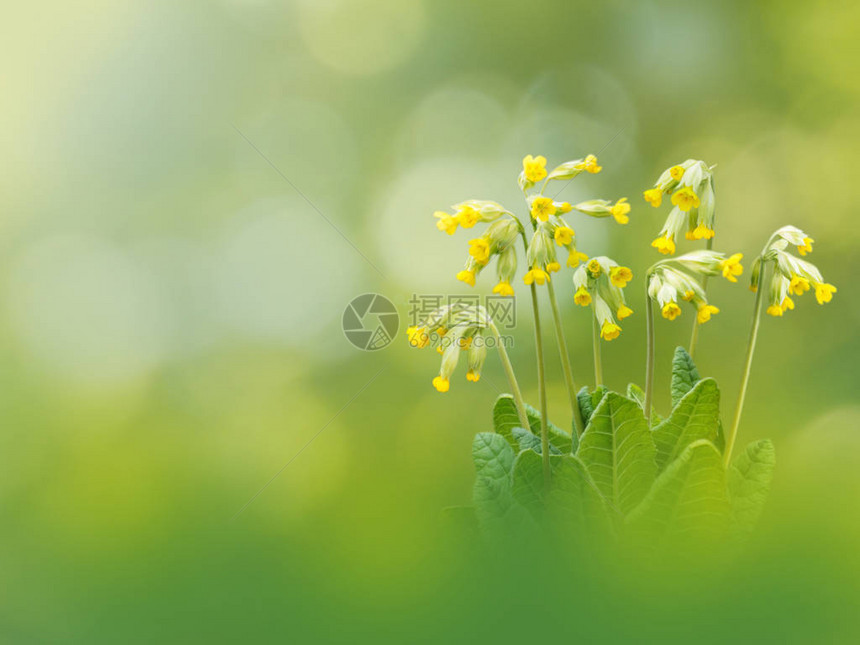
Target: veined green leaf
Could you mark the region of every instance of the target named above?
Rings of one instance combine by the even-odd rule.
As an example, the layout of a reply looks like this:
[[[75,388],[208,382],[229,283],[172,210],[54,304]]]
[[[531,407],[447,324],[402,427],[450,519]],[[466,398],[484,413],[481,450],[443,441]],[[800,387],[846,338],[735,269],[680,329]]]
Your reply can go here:
[[[542,446],[540,437],[525,429],[517,427],[512,429],[512,434],[517,443],[516,452],[519,453],[525,450],[534,450],[536,453],[541,454]],[[550,455],[559,455],[563,453],[551,443],[550,446]]]
[[[478,521],[484,527],[494,524],[506,519],[511,514],[516,515],[522,512],[512,495],[512,473],[515,456],[513,449],[504,437],[495,433],[479,433],[473,438],[472,455],[476,470],[476,479],[473,491],[473,495]]]
[[[577,455],[585,466],[609,505],[623,514],[627,513],[641,501],[654,481],[656,474],[655,449],[648,424],[640,407],[634,402],[614,392],[608,392],[594,411],[582,437]]]
[[[513,428],[521,426],[513,397],[509,394],[502,394],[497,398],[493,411],[493,420],[495,431],[507,439],[516,450],[519,446],[513,435]],[[571,453],[572,436],[550,422],[548,422],[548,431],[550,443],[562,453]],[[532,433],[540,437],[541,427],[540,413],[526,403],[526,414],[528,418]]]
[[[645,397],[645,393],[643,389],[634,383],[629,383],[627,387],[627,398],[629,398],[637,403],[642,407],[644,406]]]
[[[593,413],[608,390],[603,386],[597,386],[592,393],[587,387],[582,387],[577,394],[577,398],[583,419],[583,423],[587,425]]]
[[[649,544],[674,545],[679,538],[683,538],[684,544],[713,543],[722,538],[728,525],[730,512],[726,488],[726,478],[721,455],[709,441],[699,440],[686,447],[679,457],[662,472],[641,504],[630,513],[627,522],[632,534],[644,540]]]
[[[576,456],[567,455],[552,459],[552,485],[547,501],[548,511],[552,520],[556,522],[568,533],[573,533],[581,537],[610,534],[612,524],[606,504],[587,468]]]
[[[671,391],[672,405],[673,409],[687,392],[691,390],[700,379],[700,376],[691,356],[683,347],[676,347],[673,359],[672,368]]]
[[[727,474],[729,495],[732,509],[732,522],[733,532],[740,537],[747,537],[753,530],[760,516],[769,495],[775,467],[775,449],[771,440],[765,439],[749,444],[746,448],[734,461]]]
[[[515,499],[534,514],[542,509],[544,505],[544,486],[542,456],[534,450],[527,450],[520,453],[517,457],[513,467],[513,484],[512,491]]]
[[[720,394],[716,383],[711,377],[699,381],[680,401],[674,408],[670,416],[657,426],[653,431],[653,436],[656,447],[656,459],[658,470],[662,470],[666,465],[678,457],[683,450],[694,441],[704,439],[715,442],[718,435]]]

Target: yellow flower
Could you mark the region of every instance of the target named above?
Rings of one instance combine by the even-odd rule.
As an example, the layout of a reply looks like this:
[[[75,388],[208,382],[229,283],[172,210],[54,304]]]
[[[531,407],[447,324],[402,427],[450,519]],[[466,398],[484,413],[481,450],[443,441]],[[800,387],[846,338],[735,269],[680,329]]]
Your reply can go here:
[[[662,313],[663,317],[670,320],[674,320],[676,318],[681,315],[682,311],[678,304],[674,302],[666,303],[662,309]]]
[[[586,254],[573,250],[572,249],[568,256],[567,263],[568,267],[574,267],[578,266],[580,262],[584,262],[588,260],[588,256]]]
[[[441,355],[445,354],[444,353],[444,349],[442,345],[438,345],[436,348],[436,352]]]
[[[461,350],[461,351],[465,351],[469,349],[472,343],[472,336],[467,338],[461,338],[458,340],[458,344]]]
[[[433,386],[441,393],[445,393],[449,390],[450,384],[448,379],[441,376],[436,376],[432,382]]]
[[[407,334],[410,346],[420,349],[426,347],[429,343],[429,335],[427,332],[426,327],[422,326],[412,326],[407,328]]]
[[[486,264],[488,262],[490,254],[490,241],[483,237],[481,238],[476,238],[469,241],[469,255],[474,258],[476,262],[482,265]]]
[[[794,301],[790,297],[786,296],[783,300],[780,306],[783,311],[790,310],[794,310],[795,306]]]
[[[662,202],[663,193],[661,189],[657,188],[653,188],[644,191],[643,195],[645,200],[649,203],[655,208],[660,206]]]
[[[555,242],[560,246],[566,246],[570,244],[575,234],[574,230],[572,228],[565,226],[561,226],[555,229],[554,236]]]
[[[687,186],[675,192],[672,196],[671,203],[676,206],[682,211],[686,212],[694,208],[698,208],[700,203],[699,197],[695,193],[691,187]]]
[[[564,214],[571,212],[573,208],[571,204],[567,202],[563,202],[563,203],[559,205],[558,209],[559,213]]]
[[[439,219],[436,223],[438,230],[439,230],[453,236],[456,231],[458,224],[457,219],[453,216],[443,211],[436,211],[433,216]]]
[[[627,198],[620,198],[610,209],[611,214],[619,224],[627,224],[629,220],[628,214],[631,209],[631,205],[627,203]]]
[[[798,251],[802,257],[808,253],[812,252],[812,245],[814,242],[813,238],[805,237],[803,239],[803,246],[798,246]]]
[[[789,293],[793,295],[801,295],[810,289],[810,284],[808,280],[800,276],[793,275],[789,285]]]
[[[457,273],[457,279],[471,286],[475,286],[475,273],[471,270],[465,269]]]
[[[685,239],[690,240],[692,240],[691,241],[696,239],[693,232],[694,231],[688,230],[685,233]]]
[[[620,321],[628,317],[634,313],[632,309],[625,305],[622,305],[617,312],[617,316]]]
[[[591,304],[592,299],[590,294],[584,286],[580,286],[575,293],[574,298],[574,302],[579,305],[583,306],[587,306]]]
[[[669,172],[671,176],[674,180],[679,181],[683,176],[685,171],[682,166],[677,165],[672,167],[671,167]]]
[[[535,283],[541,286],[551,279],[548,273],[536,266],[524,275],[524,284],[529,285]]]
[[[715,314],[719,313],[719,309],[715,306],[707,304],[703,304],[698,308],[697,317],[697,321],[702,324],[710,320],[711,316]]]
[[[826,283],[816,283],[814,286],[816,299],[819,304],[829,303],[832,299],[832,294],[838,291],[834,285]]]
[[[545,166],[547,161],[545,157],[541,156],[534,157],[531,155],[527,155],[523,160],[523,171],[527,180],[533,183],[540,181],[546,177],[547,173]]]
[[[708,227],[703,223],[699,223],[693,230],[691,233],[692,234],[692,238],[697,240],[704,239],[710,239],[714,237],[714,231]]]
[[[784,312],[780,305],[771,305],[767,307],[766,313],[775,317],[782,316]]]
[[[632,281],[633,275],[632,270],[626,267],[620,266],[610,268],[610,280],[612,284],[620,288],[624,288],[631,279]]]
[[[614,323],[609,320],[605,320],[602,325],[601,330],[601,336],[604,340],[609,341],[613,340],[619,336],[621,331],[621,327],[615,323]]]
[[[593,278],[597,278],[601,275],[602,271],[602,267],[597,259],[593,259],[588,262],[587,269]]]
[[[579,164],[579,169],[583,169],[590,173],[594,174],[599,173],[602,169],[602,167],[598,165],[597,159],[595,155],[589,154],[581,164]]]
[[[691,290],[688,290],[683,293],[682,298],[683,300],[688,302],[692,300],[695,296],[695,292]]]
[[[537,197],[532,201],[531,212],[532,217],[541,221],[546,222],[550,216],[556,214],[556,209],[552,199],[545,197]]]
[[[546,265],[546,269],[548,273],[551,273],[560,271],[561,267],[561,265],[556,261],[552,261],[554,262],[551,262]]]
[[[466,228],[473,228],[480,218],[479,212],[470,206],[464,206],[457,212],[456,216],[457,220],[461,227]]]
[[[743,266],[739,263],[743,256],[741,253],[736,253],[721,262],[720,266],[722,270],[722,274],[729,282],[737,282],[736,276],[743,274]]]
[[[468,381],[477,383],[480,379],[480,373],[474,372],[476,371],[470,369],[467,373],[466,377]]]
[[[657,249],[662,254],[667,255],[675,253],[675,244],[673,238],[668,234],[657,238],[651,243],[651,246]]]
[[[493,288],[492,292],[501,296],[514,296],[514,290],[508,281],[502,280]]]

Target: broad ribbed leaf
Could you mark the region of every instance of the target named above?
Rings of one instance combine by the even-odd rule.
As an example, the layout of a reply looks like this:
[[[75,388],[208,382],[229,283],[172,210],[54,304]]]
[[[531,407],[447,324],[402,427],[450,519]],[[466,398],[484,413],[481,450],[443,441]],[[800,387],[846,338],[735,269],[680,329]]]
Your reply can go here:
[[[512,434],[517,444],[515,448],[517,453],[527,450],[534,450],[537,454],[542,454],[542,445],[540,437],[529,431],[519,427],[512,428]],[[563,453],[551,443],[550,446],[550,455],[559,455]]]
[[[672,368],[671,391],[672,405],[673,409],[688,391],[689,392],[700,379],[700,376],[691,356],[683,347],[676,347],[673,359]]]
[[[479,522],[484,526],[503,520],[510,512],[517,512],[516,504],[511,492],[513,463],[515,458],[514,452],[507,440],[499,434],[491,433],[479,433],[473,438],[472,455],[476,470],[476,479],[473,491],[473,497]]]
[[[502,394],[497,398],[493,412],[493,420],[495,431],[506,438],[514,448],[519,447],[513,435],[513,428],[521,426],[513,397],[509,394]],[[567,453],[571,451],[572,440],[571,435],[549,422],[548,429],[550,443],[562,453]],[[539,412],[526,403],[526,414],[528,418],[532,433],[540,438],[541,424]]]
[[[629,383],[627,387],[627,397],[634,401],[640,405],[640,407],[644,407],[645,393],[643,389],[634,383]]]
[[[570,534],[582,537],[609,533],[611,529],[610,514],[596,484],[583,463],[575,456],[568,455],[552,459],[552,485],[547,501],[550,517]]]
[[[775,466],[775,449],[771,440],[767,439],[749,444],[744,451],[734,461],[728,472],[728,488],[732,509],[732,519],[733,531],[740,537],[747,537],[753,530],[760,516],[769,495]]]
[[[673,410],[670,416],[657,426],[652,433],[656,447],[656,461],[659,470],[678,457],[683,450],[694,441],[701,439],[716,442],[718,435],[720,394],[716,382],[712,379],[708,378],[699,381],[680,401]]]
[[[607,391],[604,386],[597,386],[592,393],[587,387],[582,387],[577,394],[577,398],[580,408],[584,424],[587,425],[594,411],[603,398]]]
[[[596,408],[582,437],[577,455],[585,466],[609,505],[623,514],[635,507],[644,497],[656,477],[655,449],[648,424],[638,404],[614,392],[608,392]]]
[[[542,509],[544,504],[544,485],[542,456],[534,450],[527,450],[518,455],[513,468],[513,495],[516,500],[534,514]]]
[[[726,489],[726,478],[721,455],[709,441],[701,440],[689,445],[659,476],[645,499],[628,517],[628,524],[632,534],[644,540],[646,544],[670,546],[692,546],[706,542],[711,543],[718,541],[723,536],[728,525],[730,512]]]

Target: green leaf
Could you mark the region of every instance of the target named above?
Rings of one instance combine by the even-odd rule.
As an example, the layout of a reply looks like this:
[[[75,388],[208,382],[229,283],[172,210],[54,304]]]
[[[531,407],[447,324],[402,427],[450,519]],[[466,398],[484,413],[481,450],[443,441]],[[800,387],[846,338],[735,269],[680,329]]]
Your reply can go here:
[[[540,437],[529,431],[515,426],[512,431],[513,437],[517,443],[516,449],[517,453],[527,450],[534,450],[537,454],[542,454],[542,445]],[[550,446],[550,455],[559,455],[563,453],[551,443]]]
[[[513,428],[521,427],[514,400],[510,394],[502,394],[496,400],[493,411],[493,420],[495,431],[507,439],[514,449],[518,448],[518,444],[513,435]],[[572,436],[550,422],[548,422],[549,442],[562,453],[571,453]],[[539,412],[526,403],[526,413],[532,433],[539,437],[541,432],[541,420]]]
[[[603,398],[607,391],[605,387],[601,385],[596,387],[592,393],[587,387],[582,387],[577,394],[577,398],[583,419],[583,423],[587,426],[594,411]]]
[[[686,447],[696,440],[705,439],[715,443],[719,430],[719,416],[720,394],[716,383],[711,377],[699,381],[677,404],[669,417],[652,430],[657,452],[656,460],[659,471],[663,469],[667,464],[675,460]]]
[[[689,392],[700,379],[700,376],[691,356],[683,347],[676,347],[673,359],[672,368],[671,391],[672,405],[673,409],[688,391]]]
[[[512,494],[512,473],[515,456],[513,449],[504,437],[495,433],[479,433],[473,438],[472,455],[476,470],[476,479],[473,491],[473,498],[479,523],[484,527],[500,522],[511,516],[516,516],[523,511],[516,503]]]
[[[629,383],[627,387],[627,397],[633,400],[641,406],[639,407],[644,407],[645,393],[643,389],[637,385],[633,383]]]
[[[729,495],[732,508],[732,521],[733,531],[740,537],[747,537],[752,531],[757,523],[769,495],[776,461],[775,449],[771,440],[765,439],[749,444],[746,448],[734,461],[727,474]]]
[[[655,449],[648,424],[640,407],[634,402],[614,392],[608,392],[596,408],[582,437],[577,455],[585,466],[609,505],[624,515],[641,502],[656,477]]]
[[[638,507],[631,512],[627,521],[632,534],[645,540],[647,544],[675,546],[681,544],[688,546],[705,542],[712,543],[721,539],[728,525],[729,517],[729,506],[726,489],[726,478],[721,455],[710,441],[700,440],[689,445],[659,476],[647,496]]]
[[[542,509],[544,504],[544,486],[542,456],[534,450],[528,450],[522,452],[518,455],[513,468],[513,496],[521,504],[533,513]]]
[[[553,520],[561,525],[566,533],[583,537],[583,533],[591,536],[610,533],[611,529],[610,516],[605,502],[588,470],[581,460],[571,454],[552,459],[552,486],[547,501],[547,506]]]

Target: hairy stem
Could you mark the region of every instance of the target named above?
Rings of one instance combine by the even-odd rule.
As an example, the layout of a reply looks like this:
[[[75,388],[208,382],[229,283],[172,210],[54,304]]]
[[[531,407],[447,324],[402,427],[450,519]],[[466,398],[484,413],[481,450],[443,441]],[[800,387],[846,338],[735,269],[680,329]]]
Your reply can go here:
[[[577,390],[573,375],[567,344],[565,338],[557,301],[552,283],[548,281],[547,286],[555,327],[564,376],[569,396],[573,417],[573,422],[577,435],[581,436],[584,430],[584,425],[576,394]]]
[[[655,361],[655,341],[654,320],[653,305],[652,300],[648,292],[648,283],[650,279],[650,275],[646,275],[646,293],[645,306],[646,310],[645,314],[646,320],[646,365],[644,415],[650,424],[651,415]]]
[[[512,392],[521,426],[528,431],[530,426],[526,412],[525,404],[510,360],[507,352],[503,345],[498,329],[492,320],[488,320],[488,326],[495,338],[500,357],[501,362],[509,382]]]
[[[766,267],[762,258],[761,278],[756,293],[752,323],[747,347],[745,363],[740,390],[736,405],[733,421],[727,438],[724,459],[724,465],[729,466],[739,426],[748,385],[761,317],[761,312],[763,304],[762,289]]]
[[[700,325],[698,321],[698,317],[695,317],[694,319],[689,349],[689,354],[691,358],[694,356],[697,345]],[[703,291],[707,292],[708,276],[706,275],[702,277],[701,284]],[[706,250],[712,250],[713,246],[713,238],[709,238],[706,243]]]
[[[601,340],[599,324],[595,313],[593,312],[592,318],[593,322],[593,342],[594,368],[595,388],[603,384],[603,375],[601,349]]]

